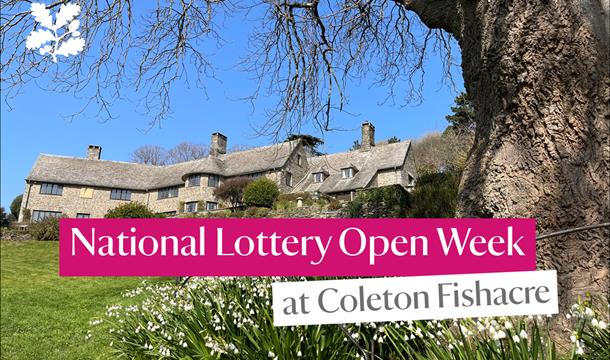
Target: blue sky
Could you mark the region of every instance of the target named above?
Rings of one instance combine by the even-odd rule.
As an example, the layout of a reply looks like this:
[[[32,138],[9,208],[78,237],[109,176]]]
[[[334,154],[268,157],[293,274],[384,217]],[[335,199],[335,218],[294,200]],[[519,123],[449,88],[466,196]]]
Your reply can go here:
[[[20,95],[11,101],[12,111],[3,103],[1,110],[1,204],[7,209],[14,197],[23,192],[24,180],[39,153],[84,156],[88,144],[102,145],[102,159],[128,161],[133,150],[143,144],[156,144],[169,148],[183,141],[208,144],[211,132],[219,131],[228,136],[229,147],[233,144],[264,145],[270,142],[270,138],[256,137],[251,124],[262,124],[273,100],[268,98],[255,104],[254,108],[248,103],[237,99],[249,94],[255,84],[251,79],[251,75],[235,69],[233,65],[243,56],[248,26],[227,23],[222,33],[227,44],[214,52],[217,79],[206,82],[207,98],[196,88],[190,88],[181,83],[175,86],[171,95],[173,110],[172,118],[146,132],[141,131],[148,123],[149,117],[139,112],[136,104],[137,98],[130,98],[114,105],[113,114],[119,118],[103,123],[94,117],[82,116],[69,121],[64,117],[83,106],[83,100],[68,94],[60,94],[44,91],[32,83],[25,86]],[[349,104],[344,108],[350,113],[334,112],[332,126],[343,130],[319,134],[311,127],[302,131],[325,137],[325,152],[345,151],[360,135],[359,126],[364,119],[372,121],[376,128],[376,139],[383,139],[396,136],[402,139],[413,139],[432,131],[441,131],[448,125],[444,119],[456,95],[455,91],[442,84],[442,68],[438,58],[431,56],[427,61],[422,103],[403,106],[381,104],[387,95],[389,89],[371,87],[372,78],[348,85]],[[460,74],[455,75],[457,86],[462,86]]]

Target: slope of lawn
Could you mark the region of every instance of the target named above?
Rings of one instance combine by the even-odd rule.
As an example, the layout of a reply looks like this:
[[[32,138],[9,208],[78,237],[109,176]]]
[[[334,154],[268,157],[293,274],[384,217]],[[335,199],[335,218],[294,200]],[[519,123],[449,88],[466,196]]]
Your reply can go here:
[[[15,242],[9,241],[0,241],[1,265],[1,347],[0,358],[5,359],[86,359],[111,357],[110,347],[97,336],[85,341],[90,320],[104,313],[107,305],[121,302],[121,292],[133,288],[143,280],[142,278],[76,277],[58,277],[58,242],[26,241]]]

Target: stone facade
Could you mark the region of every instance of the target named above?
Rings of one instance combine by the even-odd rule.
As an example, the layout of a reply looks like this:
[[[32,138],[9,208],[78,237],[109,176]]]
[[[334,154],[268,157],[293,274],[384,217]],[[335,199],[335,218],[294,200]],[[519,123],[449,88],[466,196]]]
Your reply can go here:
[[[362,125],[362,145],[367,144],[359,150],[322,156],[312,156],[312,151],[299,140],[227,154],[227,137],[219,133],[212,134],[210,156],[206,158],[167,166],[156,166],[101,160],[101,147],[93,145],[87,147],[87,158],[75,158],[50,155],[41,155],[27,178],[19,221],[28,221],[24,216],[27,212],[38,217],[44,212],[71,217],[103,217],[108,210],[128,201],[136,201],[145,205],[153,212],[171,214],[194,210],[198,212],[228,207],[216,198],[213,193],[217,185],[230,178],[264,176],[275,182],[282,193],[299,192],[320,192],[348,201],[358,189],[398,184],[408,189],[414,185],[416,174],[409,141],[396,144],[375,144],[373,124],[366,122]],[[129,200],[114,200],[111,195],[115,190],[130,193]],[[344,168],[353,168],[353,176],[347,178],[341,176]],[[192,175],[199,178],[199,184],[193,185]],[[316,176],[319,172],[325,173],[322,181]]]

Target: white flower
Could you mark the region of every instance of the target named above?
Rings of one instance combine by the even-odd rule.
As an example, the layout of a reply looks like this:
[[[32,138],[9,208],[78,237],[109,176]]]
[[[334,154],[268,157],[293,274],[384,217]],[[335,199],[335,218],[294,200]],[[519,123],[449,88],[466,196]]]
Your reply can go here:
[[[268,352],[268,357],[271,358],[275,358],[276,355],[271,351]]]
[[[504,324],[504,326],[505,328],[510,330],[511,328],[512,330],[513,326],[511,322],[510,321],[506,321]]]
[[[519,333],[519,337],[523,339],[527,339],[528,338],[528,334],[527,333],[524,329]]]
[[[493,338],[494,340],[498,340],[506,338],[506,333],[504,331],[500,330],[493,334]]]
[[[599,328],[602,330],[603,330],[607,328],[607,323],[602,320],[601,319],[598,323]]]
[[[520,337],[518,335],[514,335],[513,334],[512,339],[514,343],[519,343],[520,341]]]

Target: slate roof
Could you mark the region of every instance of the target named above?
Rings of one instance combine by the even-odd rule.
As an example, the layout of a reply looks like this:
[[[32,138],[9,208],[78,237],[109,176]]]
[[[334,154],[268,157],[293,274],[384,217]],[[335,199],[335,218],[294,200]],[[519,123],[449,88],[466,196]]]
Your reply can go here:
[[[237,152],[165,166],[156,166],[125,162],[102,160],[91,160],[84,158],[40,154],[26,180],[30,181],[49,182],[67,184],[137,190],[148,190],[183,184],[185,179],[189,174],[202,173],[219,175],[225,177],[243,175],[270,170],[283,167],[291,155],[298,146],[301,140],[294,140],[288,142]]]
[[[332,193],[343,192],[365,188],[371,182],[378,171],[388,169],[399,168],[403,166],[410,147],[410,141],[401,142],[389,144],[385,143],[377,144],[368,151],[358,150],[325,155],[314,157],[309,159],[310,167],[308,175],[299,183],[295,187],[293,192],[313,192],[318,191],[322,193]],[[352,167],[357,171],[352,178],[342,179],[342,169]],[[312,173],[324,172],[328,175],[322,183],[314,183]]]

